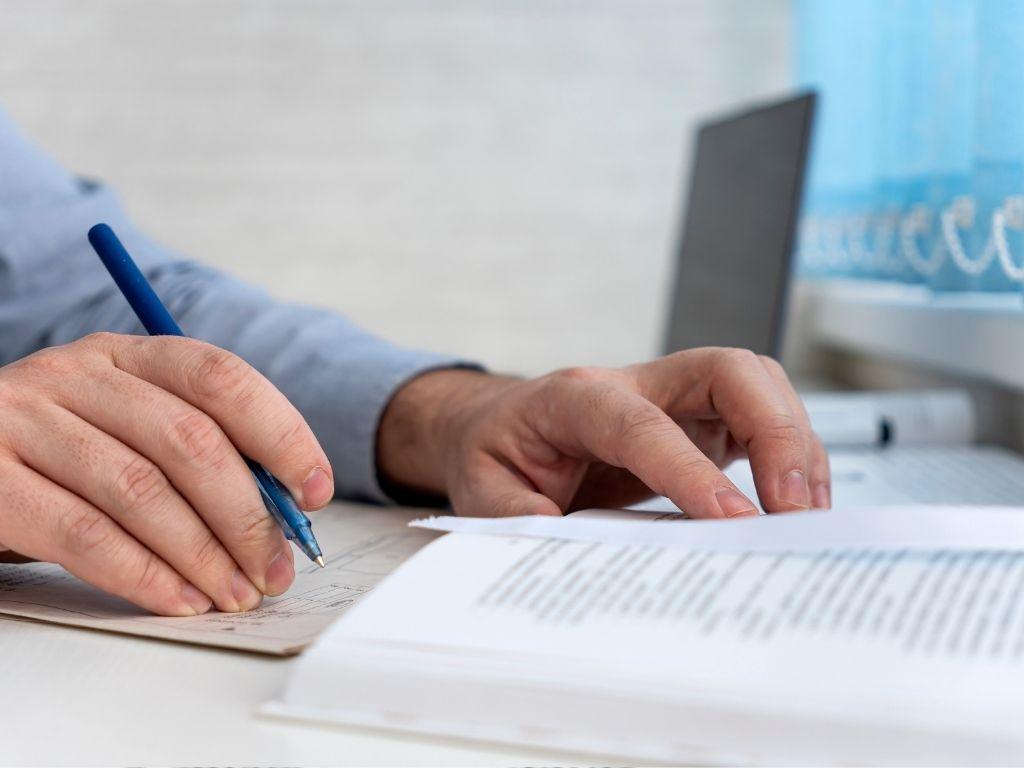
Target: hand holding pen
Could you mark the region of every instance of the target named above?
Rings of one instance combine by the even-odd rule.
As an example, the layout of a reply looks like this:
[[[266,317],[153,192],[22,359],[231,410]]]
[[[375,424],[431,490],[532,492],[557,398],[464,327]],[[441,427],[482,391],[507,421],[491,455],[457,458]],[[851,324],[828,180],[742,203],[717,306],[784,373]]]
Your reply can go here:
[[[120,241],[108,225],[100,223],[92,227],[88,234],[88,239],[116,284],[148,333],[153,336],[185,336],[183,332],[161,301]],[[287,539],[295,542],[308,557],[321,567],[325,566],[320,548],[312,532],[310,521],[299,508],[286,488],[258,462],[245,458],[246,463],[252,473],[268,512],[281,529]]]
[[[266,467],[307,511],[324,506],[334,494],[331,469],[325,454],[300,414],[271,383],[235,355],[199,341],[171,336],[149,337],[100,333],[63,346],[50,348],[0,368],[0,475],[6,479],[0,494],[0,548],[8,555],[59,563],[76,576],[155,613],[171,616],[197,615],[214,607],[223,611],[249,610],[259,605],[263,596],[283,593],[294,579],[294,559],[290,545],[266,507],[243,454]]]

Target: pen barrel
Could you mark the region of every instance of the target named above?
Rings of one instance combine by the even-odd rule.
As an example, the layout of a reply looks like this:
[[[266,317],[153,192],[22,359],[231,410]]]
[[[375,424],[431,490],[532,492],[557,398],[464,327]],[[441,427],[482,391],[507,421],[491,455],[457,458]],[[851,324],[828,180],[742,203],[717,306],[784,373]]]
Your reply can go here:
[[[148,333],[152,335],[184,336],[183,331],[174,320],[117,236],[108,225],[99,222],[88,231],[88,240]],[[304,553],[323,567],[320,549],[312,532],[310,520],[299,508],[286,488],[267,470],[257,462],[244,457],[255,479],[266,508],[288,540],[294,541]]]
[[[88,239],[102,262],[147,331],[151,335],[165,335],[184,336],[183,332],[171,316],[119,239],[108,225],[100,223],[92,227],[88,233]]]
[[[309,524],[308,517],[300,510],[288,491],[265,467],[251,459],[243,457],[256,480],[265,504],[269,511],[283,531],[287,539],[292,540],[296,538],[299,529],[304,525],[308,528]]]

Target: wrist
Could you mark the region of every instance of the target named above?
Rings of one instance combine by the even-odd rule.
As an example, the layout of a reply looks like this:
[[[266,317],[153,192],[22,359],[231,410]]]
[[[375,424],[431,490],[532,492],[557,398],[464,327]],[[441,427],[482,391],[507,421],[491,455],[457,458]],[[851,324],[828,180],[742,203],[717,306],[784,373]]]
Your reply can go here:
[[[478,371],[462,369],[445,369],[425,373],[410,380],[396,392],[385,409],[378,428],[376,450],[378,480],[386,493],[399,502],[423,502],[444,500],[448,491],[448,469],[476,415],[499,393],[517,381],[513,378],[492,375]]]

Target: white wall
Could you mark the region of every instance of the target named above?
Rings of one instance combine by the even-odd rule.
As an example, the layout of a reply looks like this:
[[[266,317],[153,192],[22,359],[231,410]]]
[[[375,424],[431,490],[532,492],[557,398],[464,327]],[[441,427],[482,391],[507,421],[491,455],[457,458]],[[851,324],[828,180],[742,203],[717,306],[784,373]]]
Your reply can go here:
[[[786,0],[692,0],[672,2],[366,2],[209,0],[0,0],[0,99],[24,127],[69,166],[117,184],[132,211],[158,238],[190,254],[264,284],[282,296],[337,307],[394,340],[471,355],[499,368],[534,372],[575,362],[619,364],[654,354],[661,331],[690,128],[698,115],[786,89],[789,73],[789,8]]]

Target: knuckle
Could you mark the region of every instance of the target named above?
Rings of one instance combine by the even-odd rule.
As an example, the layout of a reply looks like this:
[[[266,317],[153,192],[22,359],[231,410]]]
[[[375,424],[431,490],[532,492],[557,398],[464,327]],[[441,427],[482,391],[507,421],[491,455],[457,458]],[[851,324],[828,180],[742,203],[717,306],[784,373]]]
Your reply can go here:
[[[78,365],[74,359],[74,355],[70,353],[68,347],[55,347],[41,350],[25,359],[24,364],[33,373],[51,380],[59,380],[74,373]]]
[[[664,359],[683,360],[706,354],[710,348],[702,347],[695,347],[675,351],[664,355]]]
[[[121,335],[105,331],[100,331],[91,333],[74,342],[73,345],[80,345],[84,347],[96,349],[107,349],[115,345],[122,337]]]
[[[219,465],[225,450],[225,439],[218,425],[207,415],[198,411],[192,411],[174,421],[171,430],[171,440],[180,456],[189,464],[206,464],[213,463]]]
[[[653,409],[640,405],[627,407],[621,411],[618,418],[618,434],[623,440],[628,442],[644,438],[665,428],[665,421],[662,414]]]
[[[141,456],[137,456],[127,463],[115,479],[114,489],[125,511],[130,514],[137,514],[147,512],[164,497],[169,489],[169,484],[162,472],[156,465]]]
[[[160,583],[162,572],[160,562],[154,554],[148,553],[145,557],[134,583],[134,593],[139,595],[150,594],[154,592],[158,589]]]
[[[722,353],[724,361],[729,365],[737,367],[747,368],[758,364],[758,356],[749,349],[735,348],[723,348]]]
[[[551,378],[556,381],[575,385],[578,384],[592,384],[604,381],[607,377],[606,371],[602,368],[586,366],[575,366],[558,370],[551,374]]]
[[[192,371],[190,378],[190,386],[195,393],[204,398],[224,398],[233,400],[245,396],[253,381],[253,369],[239,357],[225,350],[208,345],[203,345],[199,358]]]
[[[58,523],[62,532],[62,539],[67,549],[78,554],[87,554],[105,548],[110,541],[111,527],[107,525],[102,513],[88,507],[80,505],[70,505],[58,514]]]
[[[614,455],[615,463],[622,466],[628,466],[640,461],[642,456],[649,452],[653,444],[652,439],[656,440],[665,433],[667,427],[672,424],[656,409],[638,405],[625,408],[618,415],[614,422],[615,434],[611,435]]]
[[[295,454],[300,450],[307,447],[309,432],[304,422],[299,418],[291,419],[273,445],[274,454],[285,455]]]
[[[206,572],[214,570],[220,561],[222,556],[222,548],[218,539],[211,535],[205,535],[202,541],[192,548],[192,556],[195,569],[200,572]]]
[[[256,548],[267,545],[269,540],[275,531],[276,527],[270,515],[263,507],[252,509],[241,515],[237,523],[237,541],[240,545],[251,548]]]
[[[26,399],[27,392],[25,387],[19,386],[16,377],[10,376],[0,377],[0,407],[7,408],[14,410],[23,410]]]
[[[721,357],[725,348],[711,346],[695,347],[679,350],[665,357],[674,361],[673,370],[704,370],[714,367]]]
[[[667,468],[671,475],[680,478],[701,478],[706,475],[709,480],[717,479],[721,473],[702,455],[695,453],[681,453],[671,459]]]
[[[787,377],[784,368],[780,362],[770,356],[764,355],[758,355],[757,358],[764,367],[775,374],[787,379]]]
[[[805,432],[793,416],[786,414],[777,414],[768,419],[761,427],[759,431],[762,437],[774,442],[781,442],[794,445],[803,443],[806,437]]]

